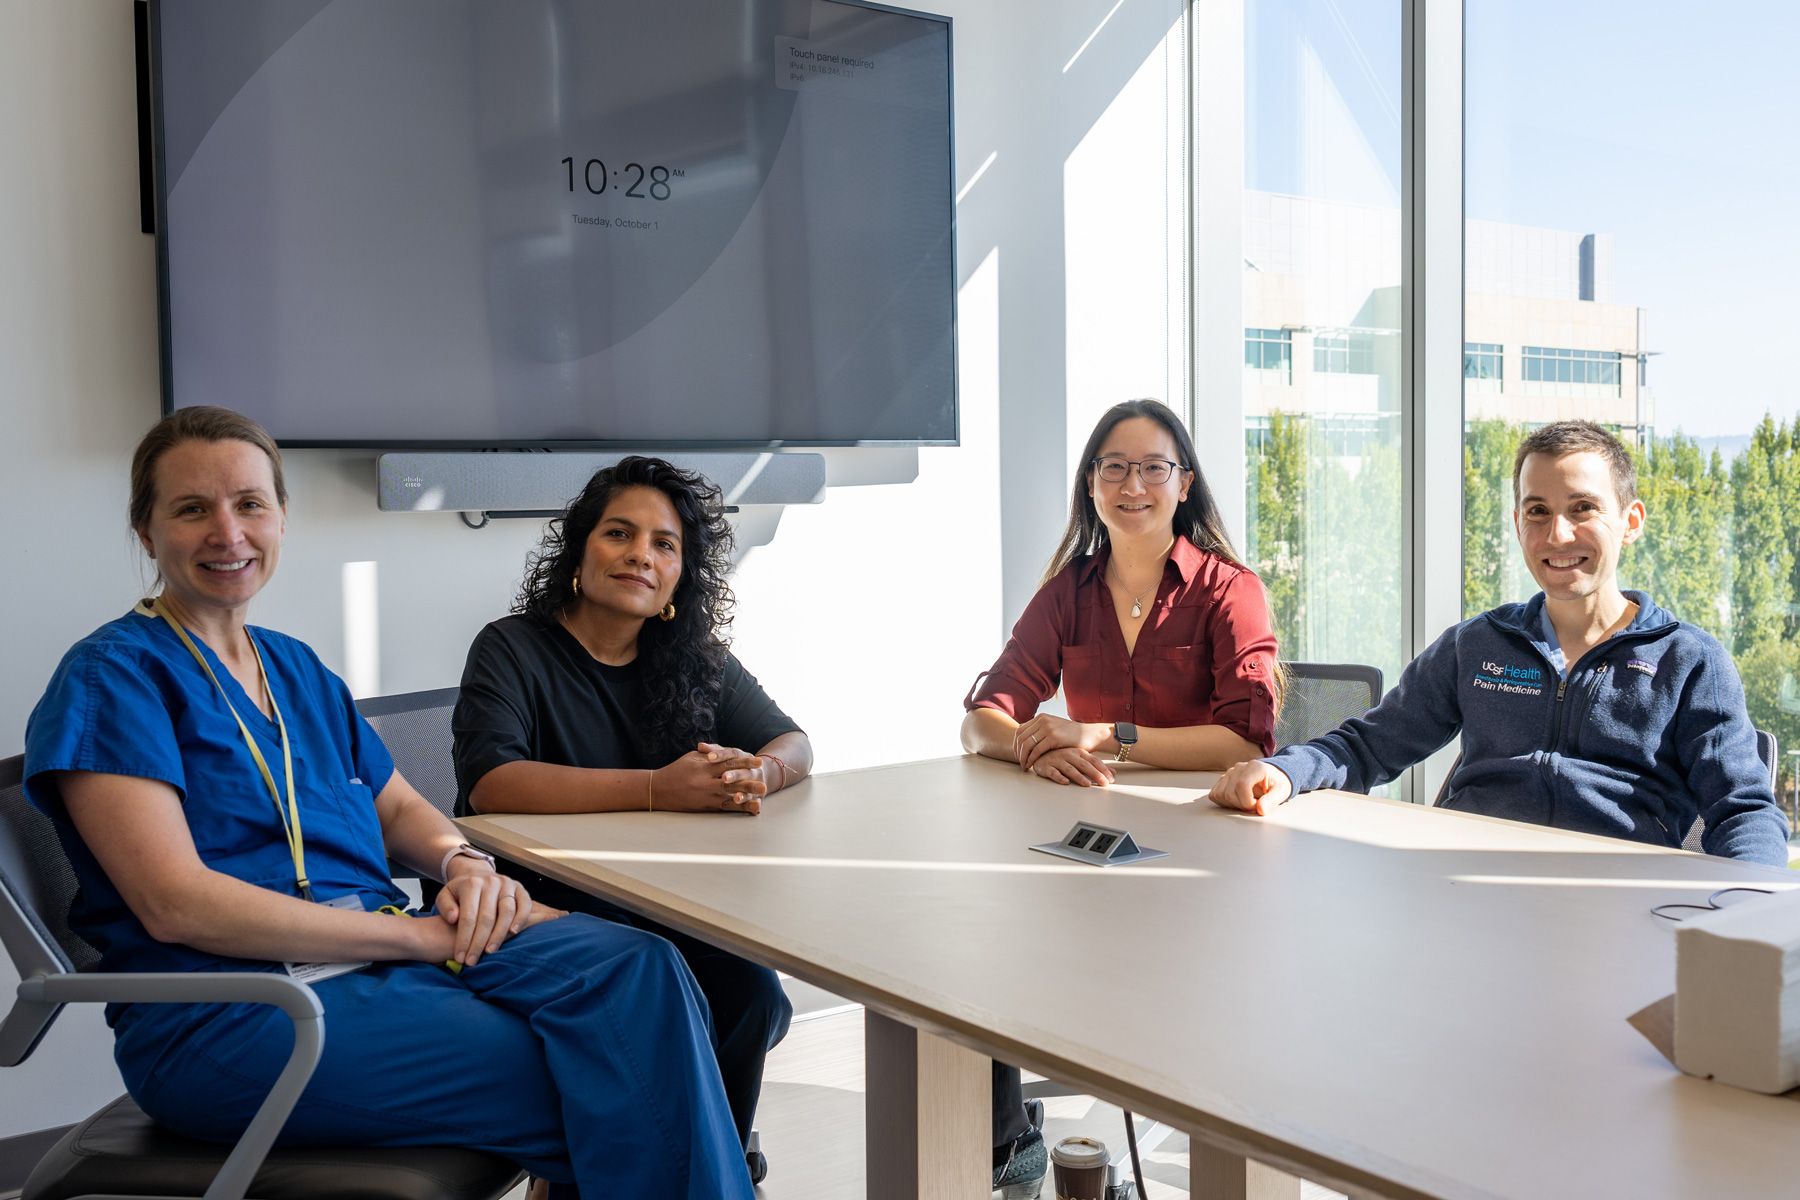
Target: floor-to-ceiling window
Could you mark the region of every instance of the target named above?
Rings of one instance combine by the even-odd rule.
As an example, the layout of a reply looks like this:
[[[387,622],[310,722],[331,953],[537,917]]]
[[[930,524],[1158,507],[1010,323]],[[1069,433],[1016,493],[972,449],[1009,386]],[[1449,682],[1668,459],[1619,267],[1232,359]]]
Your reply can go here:
[[[1800,33],[1800,8],[1773,0],[1752,0],[1716,12],[1658,0],[1591,0],[1578,6],[1542,0],[1467,0],[1464,608],[1469,614],[1535,592],[1511,530],[1511,453],[1523,431],[1559,418],[1586,417],[1613,429],[1635,449],[1648,516],[1644,536],[1622,559],[1621,580],[1724,641],[1736,659],[1756,725],[1775,732],[1786,750],[1800,750],[1800,396],[1782,369],[1800,268],[1800,237],[1789,215],[1800,198],[1800,172],[1787,150],[1800,113],[1789,48]],[[1792,758],[1782,771],[1782,799],[1793,796]]]
[[[1373,663],[1392,681],[1402,665],[1401,192],[1401,0],[1244,0],[1244,181],[1242,247],[1242,390],[1245,431],[1246,553],[1268,588],[1284,659]]]

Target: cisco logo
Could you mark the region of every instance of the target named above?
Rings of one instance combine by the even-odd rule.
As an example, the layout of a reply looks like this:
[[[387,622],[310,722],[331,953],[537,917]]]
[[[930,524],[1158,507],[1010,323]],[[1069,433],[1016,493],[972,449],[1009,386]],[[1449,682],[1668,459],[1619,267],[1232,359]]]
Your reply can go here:
[[[422,477],[416,476],[403,476],[402,481],[404,487],[412,489],[418,489],[424,487],[424,481]]]

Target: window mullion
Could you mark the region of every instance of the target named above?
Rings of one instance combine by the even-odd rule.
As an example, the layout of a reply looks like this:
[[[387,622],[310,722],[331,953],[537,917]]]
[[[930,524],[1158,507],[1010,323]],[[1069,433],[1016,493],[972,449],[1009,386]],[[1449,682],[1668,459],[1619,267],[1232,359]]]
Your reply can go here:
[[[1409,661],[1461,616],[1461,474],[1464,281],[1463,74],[1463,0],[1403,0],[1402,370],[1403,488],[1403,650]],[[1454,754],[1452,746],[1408,774],[1404,794],[1414,802],[1429,803]]]

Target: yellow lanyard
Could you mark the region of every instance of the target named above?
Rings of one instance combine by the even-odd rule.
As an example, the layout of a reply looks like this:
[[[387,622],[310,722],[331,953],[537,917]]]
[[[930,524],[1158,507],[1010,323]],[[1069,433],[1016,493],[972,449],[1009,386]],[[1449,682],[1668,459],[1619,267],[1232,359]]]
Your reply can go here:
[[[164,619],[172,628],[214,685],[237,723],[246,745],[270,794],[285,833],[293,860],[299,894],[310,901],[313,897],[305,866],[300,814],[297,805],[291,748],[283,716],[276,700],[259,648],[246,630],[280,732],[287,797],[285,805],[272,773],[259,747],[207,661],[186,630],[175,617],[153,599],[142,603],[138,608],[147,615]]]

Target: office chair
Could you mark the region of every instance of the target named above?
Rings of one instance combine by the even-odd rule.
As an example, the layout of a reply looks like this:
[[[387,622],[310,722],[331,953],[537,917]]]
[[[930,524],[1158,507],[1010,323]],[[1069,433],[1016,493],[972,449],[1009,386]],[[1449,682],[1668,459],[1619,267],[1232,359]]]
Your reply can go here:
[[[376,731],[403,777],[445,816],[452,817],[458,789],[454,771],[451,717],[460,689],[453,687],[356,700],[358,711]]]
[[[319,1060],[324,1030],[323,1012],[311,988],[284,975],[262,972],[101,973],[94,970],[101,956],[67,924],[78,883],[52,823],[23,796],[23,756],[0,760],[0,938],[20,977],[16,1000],[0,1027],[0,1067],[19,1065],[33,1052],[65,1003],[260,1003],[278,1006],[292,1020],[296,1043],[287,1065],[239,1142],[232,1147],[180,1137],[159,1127],[127,1097],[120,1097],[74,1127],[37,1163],[20,1200],[135,1200],[140,1197],[239,1200],[251,1192],[260,1200],[498,1200],[524,1176],[515,1164],[491,1155],[457,1147],[321,1147],[271,1148]]]
[[[1756,735],[1758,756],[1768,772],[1771,788],[1776,786],[1777,765],[1779,760],[1777,739],[1773,733],[1758,728]],[[1681,844],[1684,850],[1704,853],[1701,842],[1705,829],[1704,818],[1697,818]]]
[[[1347,719],[1365,714],[1379,702],[1383,693],[1383,675],[1378,668],[1367,665],[1285,662],[1281,665],[1288,677],[1288,685],[1276,728],[1277,748],[1303,743],[1330,731]]]
[[[460,690],[453,687],[356,700],[356,709],[372,726],[391,756],[397,771],[446,817],[453,817],[458,788],[454,772],[451,716]],[[387,866],[391,877],[397,880],[418,879],[422,903],[427,906],[434,902],[439,885],[435,881],[419,877],[417,872],[390,859]]]

